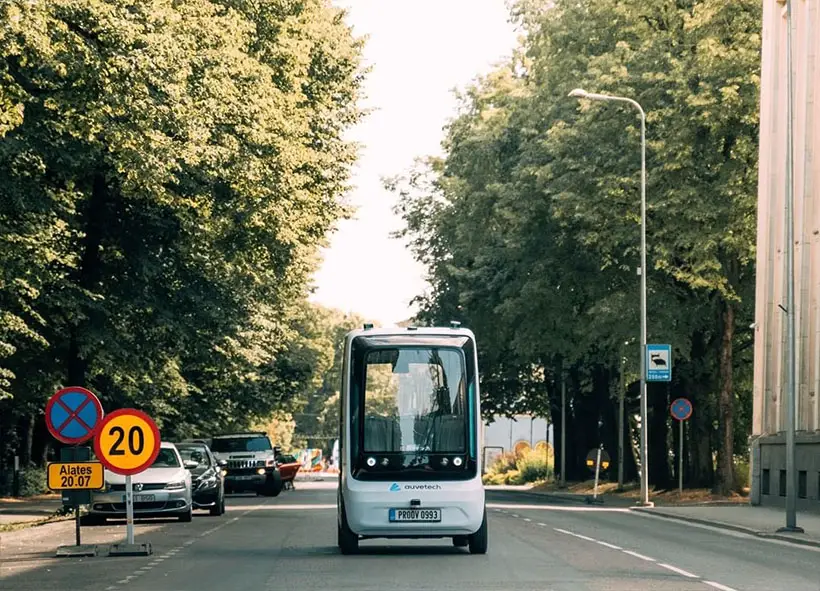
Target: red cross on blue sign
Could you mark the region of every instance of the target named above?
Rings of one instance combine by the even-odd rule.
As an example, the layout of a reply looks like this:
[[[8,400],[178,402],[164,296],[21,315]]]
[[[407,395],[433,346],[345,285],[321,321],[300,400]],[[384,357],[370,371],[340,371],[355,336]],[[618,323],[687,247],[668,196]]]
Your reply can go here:
[[[96,428],[100,423],[104,415],[102,406],[98,398],[89,390],[79,387],[68,387],[58,391],[48,401],[45,414],[46,424],[49,431],[56,439],[67,444],[80,444],[93,437]]]

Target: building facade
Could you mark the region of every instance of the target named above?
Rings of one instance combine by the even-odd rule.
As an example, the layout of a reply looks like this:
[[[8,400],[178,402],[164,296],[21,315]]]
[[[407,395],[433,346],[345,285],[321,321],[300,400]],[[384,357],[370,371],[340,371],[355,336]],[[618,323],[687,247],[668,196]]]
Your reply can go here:
[[[785,435],[787,413],[785,384],[786,352],[786,316],[784,312],[787,274],[784,257],[787,109],[787,28],[785,0],[763,0],[763,23],[760,120],[760,137],[754,366],[754,399],[752,449],[752,504],[784,505],[786,484]],[[793,29],[792,46],[794,81],[794,262],[795,284],[796,355],[798,507],[820,507],[820,200],[820,39],[820,3],[816,0],[792,0]]]

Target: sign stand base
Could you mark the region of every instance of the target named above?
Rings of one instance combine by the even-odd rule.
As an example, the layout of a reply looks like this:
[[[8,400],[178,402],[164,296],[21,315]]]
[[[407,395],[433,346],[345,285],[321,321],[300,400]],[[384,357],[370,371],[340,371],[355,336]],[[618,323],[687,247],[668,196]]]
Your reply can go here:
[[[97,545],[72,545],[70,546],[62,546],[57,549],[56,556],[59,557],[94,557],[98,555],[98,549]]]
[[[147,556],[152,554],[152,547],[150,543],[144,543],[134,544],[124,543],[122,544],[116,544],[112,545],[109,552],[109,556],[115,557],[116,556]]]

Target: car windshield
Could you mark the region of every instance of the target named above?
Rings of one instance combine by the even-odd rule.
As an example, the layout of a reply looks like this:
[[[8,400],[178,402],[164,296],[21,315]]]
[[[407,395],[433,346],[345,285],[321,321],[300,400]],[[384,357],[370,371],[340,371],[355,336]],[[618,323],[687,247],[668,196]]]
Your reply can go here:
[[[184,461],[192,461],[197,463],[199,467],[210,467],[211,463],[210,459],[205,449],[206,448],[195,446],[180,446],[178,449]]]
[[[375,350],[368,353],[365,362],[364,423],[364,451],[369,452],[396,452],[413,453],[436,452],[463,453],[466,449],[468,407],[461,352],[456,349],[434,348],[400,348]]]
[[[272,449],[271,443],[267,437],[261,436],[255,437],[214,438],[211,447],[212,451],[219,453],[246,452],[268,451]]]
[[[161,468],[180,467],[181,465],[178,457],[174,450],[169,448],[161,448],[157,457],[151,467],[154,468]]]

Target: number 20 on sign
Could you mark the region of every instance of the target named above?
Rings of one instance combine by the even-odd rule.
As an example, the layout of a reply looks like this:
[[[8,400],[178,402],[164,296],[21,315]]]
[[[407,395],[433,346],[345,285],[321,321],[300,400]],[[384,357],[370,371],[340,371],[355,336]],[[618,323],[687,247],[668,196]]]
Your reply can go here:
[[[159,431],[153,420],[144,412],[133,409],[121,409],[107,415],[98,429],[94,444],[95,453],[98,459],[112,472],[126,476],[136,474],[150,467],[158,455],[161,441]]]

